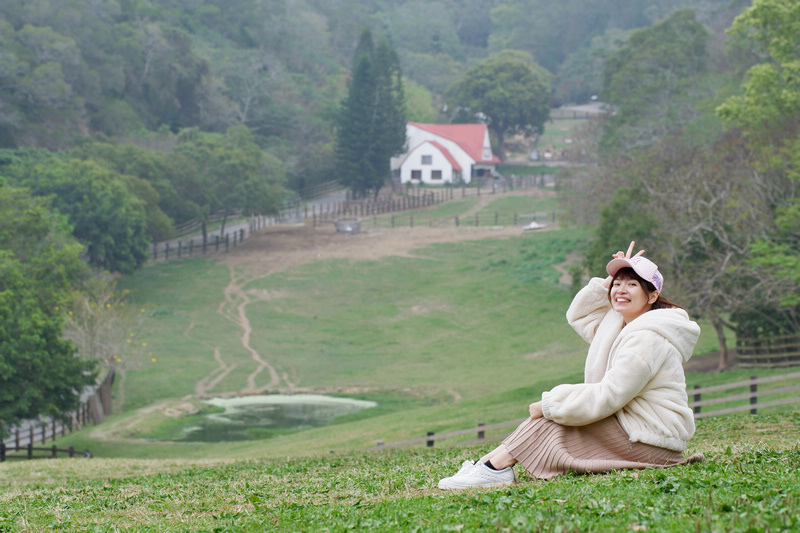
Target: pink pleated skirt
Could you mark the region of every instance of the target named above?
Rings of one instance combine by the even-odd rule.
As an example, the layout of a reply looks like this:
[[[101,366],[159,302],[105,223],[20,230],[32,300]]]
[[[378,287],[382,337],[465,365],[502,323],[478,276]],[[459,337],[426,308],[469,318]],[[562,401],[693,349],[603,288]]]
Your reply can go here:
[[[507,450],[530,475],[540,479],[549,479],[570,471],[578,473],[600,473],[623,469],[641,469],[649,467],[665,467],[702,461],[703,455],[697,454],[684,458],[682,453],[642,443],[631,442],[615,416],[584,426],[565,426],[544,418],[525,421],[502,442]]]

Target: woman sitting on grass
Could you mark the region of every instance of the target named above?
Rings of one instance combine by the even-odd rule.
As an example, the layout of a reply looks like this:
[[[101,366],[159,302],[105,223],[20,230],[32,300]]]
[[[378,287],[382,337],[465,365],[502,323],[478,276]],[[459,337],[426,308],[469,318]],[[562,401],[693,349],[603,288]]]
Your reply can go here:
[[[477,462],[465,461],[457,474],[439,481],[439,489],[459,489],[514,484],[513,465],[519,462],[531,476],[542,479],[549,479],[569,471],[580,473],[600,473],[619,469],[671,466],[704,460],[700,453],[684,459],[683,453],[695,430],[693,411],[688,407],[683,365],[691,356],[701,330],[684,309],[662,297],[663,278],[655,264],[642,256],[644,250],[631,257],[635,242],[631,242],[627,252],[617,252],[607,266],[608,278],[593,278],[576,296],[567,312],[568,322],[590,345],[585,365],[585,383],[561,385],[542,394],[542,400],[529,406],[530,416],[498,447]]]

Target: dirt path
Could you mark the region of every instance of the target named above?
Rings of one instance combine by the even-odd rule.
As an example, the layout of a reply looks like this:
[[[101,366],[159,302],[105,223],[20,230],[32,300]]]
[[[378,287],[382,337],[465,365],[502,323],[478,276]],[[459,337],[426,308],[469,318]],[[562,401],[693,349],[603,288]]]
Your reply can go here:
[[[217,312],[239,329],[242,347],[249,353],[256,366],[238,390],[238,394],[255,394],[270,390],[295,390],[297,386],[289,380],[290,368],[283,375],[271,364],[269,353],[260,353],[250,345],[252,326],[247,314],[248,306],[252,303],[271,299],[271,295],[263,291],[249,291],[245,289],[249,283],[308,263],[335,258],[344,258],[356,260],[376,260],[390,256],[412,256],[415,250],[436,243],[468,241],[490,237],[505,238],[520,235],[523,231],[521,227],[497,226],[472,227],[464,226],[381,229],[363,228],[361,233],[353,235],[337,233],[332,223],[326,226],[314,228],[309,224],[267,227],[221,258],[230,272],[230,281],[224,290]],[[218,347],[211,347],[218,367],[197,383],[195,390],[199,397],[207,396],[237,365],[227,363]],[[473,215],[499,197],[486,194],[464,216]],[[509,194],[537,196],[554,194],[547,191],[528,189]]]

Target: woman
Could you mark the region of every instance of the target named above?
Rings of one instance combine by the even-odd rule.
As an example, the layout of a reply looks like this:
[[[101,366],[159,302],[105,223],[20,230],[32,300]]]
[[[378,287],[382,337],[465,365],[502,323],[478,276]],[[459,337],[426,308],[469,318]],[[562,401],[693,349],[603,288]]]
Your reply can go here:
[[[457,489],[506,485],[514,483],[513,465],[519,462],[531,476],[542,479],[549,479],[565,472],[597,473],[626,468],[643,468],[653,466],[671,466],[704,460],[700,453],[684,459],[682,455],[695,431],[693,414],[688,405],[682,364],[690,358],[701,330],[684,309],[662,297],[663,278],[655,264],[642,256],[644,250],[630,257],[635,243],[631,242],[627,252],[616,252],[607,266],[608,278],[594,278],[576,296],[567,312],[568,323],[590,344],[585,365],[585,383],[559,386],[542,394],[542,400],[529,406],[530,416],[497,448],[476,462],[465,461],[458,473],[439,482],[440,489]]]

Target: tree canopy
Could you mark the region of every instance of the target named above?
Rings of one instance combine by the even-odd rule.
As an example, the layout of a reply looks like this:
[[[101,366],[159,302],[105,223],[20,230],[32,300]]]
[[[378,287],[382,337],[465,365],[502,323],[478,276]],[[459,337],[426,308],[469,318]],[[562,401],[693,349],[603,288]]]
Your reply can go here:
[[[718,108],[718,112],[728,124],[739,127],[756,151],[754,167],[767,178],[771,186],[775,220],[774,231],[767,237],[753,245],[753,262],[767,268],[784,282],[781,301],[791,308],[800,304],[800,201],[797,185],[800,181],[800,64],[800,49],[797,36],[800,31],[800,7],[797,3],[777,0],[755,0],[750,8],[737,17],[729,31],[738,45],[748,48],[760,61],[748,70],[743,85],[743,94],[730,97]]]
[[[0,186],[0,266],[0,426],[12,424],[20,420],[45,415],[60,417],[77,407],[82,389],[94,380],[93,363],[75,357],[75,347],[62,337],[64,320],[59,310],[68,299],[71,288],[88,272],[80,258],[81,248],[71,237],[65,218],[51,210],[47,199],[33,197],[25,190]]]
[[[507,50],[493,56],[467,70],[462,78],[447,89],[445,97],[456,122],[468,122],[485,121],[488,127],[497,137],[498,153],[504,158],[504,143],[507,135],[517,133],[529,135],[542,132],[545,122],[549,119],[551,75],[536,64],[529,53]]]
[[[608,57],[604,64],[602,100],[618,107],[618,113],[608,121],[605,138],[601,141],[601,148],[606,152],[616,149],[627,149],[648,146],[669,134],[678,131],[696,116],[694,112],[697,98],[693,93],[698,88],[698,75],[705,73],[708,59],[707,44],[711,32],[696,19],[695,11],[687,9],[675,12],[670,17],[647,28],[633,32],[626,44]]]

